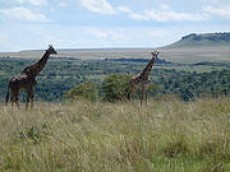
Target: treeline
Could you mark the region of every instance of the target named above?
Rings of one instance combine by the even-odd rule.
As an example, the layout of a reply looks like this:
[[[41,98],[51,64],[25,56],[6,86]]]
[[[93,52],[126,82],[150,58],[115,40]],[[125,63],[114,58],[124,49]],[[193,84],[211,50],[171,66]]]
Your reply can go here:
[[[142,62],[148,63],[149,59],[137,58],[117,58],[113,59],[104,59],[107,61],[123,62],[135,62],[144,63]],[[164,59],[160,59],[158,58],[156,62],[158,64],[171,64],[173,63]]]
[[[197,41],[206,40],[207,40],[215,42],[222,42],[220,41],[228,42],[229,44],[230,40],[230,33],[225,33],[225,32],[223,33],[213,33],[209,34],[211,33],[207,34],[197,34],[193,33],[185,36],[181,38],[183,39],[181,40],[190,39]]]
[[[162,87],[159,91],[162,94],[166,94],[170,93],[178,95],[182,100],[187,101],[191,100],[195,98],[206,97],[212,97],[229,96],[230,94],[230,70],[224,69],[219,71],[219,70],[208,72],[203,73],[179,71],[173,70],[167,71],[164,75],[157,79],[155,81],[156,84]],[[166,73],[171,73],[168,77]]]
[[[61,101],[67,98],[77,98],[81,97],[89,98],[93,101],[100,100],[113,101],[126,99],[128,82],[131,75],[139,73],[146,64],[146,61],[140,62],[127,61],[93,60],[84,61],[82,60],[60,60],[50,59],[45,68],[37,78],[38,82],[36,88],[35,97],[37,100],[54,101]],[[196,98],[205,97],[203,96],[209,97],[230,96],[230,71],[227,65],[225,69],[223,69],[218,66],[207,64],[214,69],[207,72],[198,72],[190,70],[193,66],[184,66],[189,69],[182,70],[177,65],[171,64],[159,64],[153,68],[150,76],[151,82],[149,93],[149,97],[161,96],[167,94],[173,94],[185,101],[190,101]],[[23,70],[25,66],[33,63],[37,60],[27,60],[6,58],[2,60],[0,57],[0,97],[3,101],[6,94],[8,83],[10,78]],[[25,99],[25,94],[21,94],[20,99]]]

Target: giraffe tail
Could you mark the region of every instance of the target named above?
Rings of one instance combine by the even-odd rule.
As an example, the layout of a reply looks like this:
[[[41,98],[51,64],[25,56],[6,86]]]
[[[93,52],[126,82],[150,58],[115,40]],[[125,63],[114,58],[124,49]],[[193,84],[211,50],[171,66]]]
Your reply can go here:
[[[8,87],[7,94],[5,98],[5,103],[7,104],[9,100],[9,85]]]

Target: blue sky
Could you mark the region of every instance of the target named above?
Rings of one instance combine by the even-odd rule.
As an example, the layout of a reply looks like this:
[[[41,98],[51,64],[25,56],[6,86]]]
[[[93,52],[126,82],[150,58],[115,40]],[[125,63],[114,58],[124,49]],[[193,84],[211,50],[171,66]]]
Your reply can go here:
[[[190,33],[221,32],[230,32],[230,0],[195,0],[191,1],[185,0],[8,0],[0,0],[0,51],[17,51],[31,49],[45,49],[49,43],[58,48],[91,48],[114,47],[157,47],[166,45],[178,40],[183,36]]]

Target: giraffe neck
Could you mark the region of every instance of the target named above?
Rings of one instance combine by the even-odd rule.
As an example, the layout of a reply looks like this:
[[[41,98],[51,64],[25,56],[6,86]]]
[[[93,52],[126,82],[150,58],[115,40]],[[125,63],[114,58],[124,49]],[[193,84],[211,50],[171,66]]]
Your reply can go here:
[[[34,77],[36,77],[42,70],[46,64],[47,61],[50,55],[50,54],[47,50],[42,57],[38,62],[33,65],[29,66],[24,69],[22,73],[24,73],[28,75],[30,75]]]
[[[47,51],[46,51],[40,60],[36,63],[37,67],[37,70],[39,70],[39,72],[43,69],[46,64],[47,61],[50,55],[51,54]]]
[[[148,63],[145,68],[144,68],[142,72],[139,76],[142,80],[148,80],[148,77],[152,69],[152,67],[155,62],[155,58],[152,58]]]

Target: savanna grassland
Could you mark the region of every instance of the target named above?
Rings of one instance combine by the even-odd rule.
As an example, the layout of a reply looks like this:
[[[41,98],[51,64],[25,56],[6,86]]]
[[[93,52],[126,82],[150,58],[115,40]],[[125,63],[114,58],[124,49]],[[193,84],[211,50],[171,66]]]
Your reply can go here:
[[[168,47],[159,49],[162,53],[150,74],[151,83],[148,92],[149,100],[147,106],[141,106],[137,94],[136,99],[132,102],[127,101],[128,80],[130,76],[141,72],[149,60],[152,49],[118,49],[60,50],[57,57],[51,57],[44,69],[37,78],[38,83],[35,89],[35,101],[33,109],[25,110],[24,105],[26,98],[26,93],[22,92],[19,97],[20,109],[4,105],[3,101],[5,97],[9,80],[27,66],[32,64],[40,58],[40,51],[24,51],[13,54],[0,54],[0,105],[0,171],[69,171],[118,171],[191,172],[230,172],[230,82],[229,43],[217,48],[216,43],[225,43],[230,34],[198,35],[192,34],[182,38],[179,42]],[[211,48],[201,46],[203,42],[211,44]],[[221,35],[221,41],[216,40],[216,36]],[[183,47],[185,44],[190,47]]]
[[[0,171],[115,171],[192,171],[208,172],[213,171],[230,171],[230,98],[202,99],[186,103],[172,97],[167,97],[148,101],[147,107],[141,107],[138,102],[118,102],[114,103],[98,102],[92,103],[85,100],[80,100],[72,102],[66,102],[61,104],[55,103],[35,102],[35,106],[33,110],[25,111],[23,107],[20,110],[2,105],[0,107]]]

